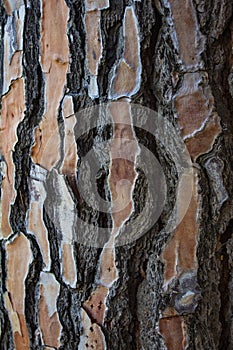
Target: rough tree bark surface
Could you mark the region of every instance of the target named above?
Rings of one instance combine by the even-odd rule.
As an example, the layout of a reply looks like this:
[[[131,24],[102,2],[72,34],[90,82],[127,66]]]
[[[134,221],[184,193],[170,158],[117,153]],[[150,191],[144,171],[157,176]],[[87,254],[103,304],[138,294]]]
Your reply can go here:
[[[0,350],[21,349],[110,349],[179,350],[183,349],[210,350],[218,349],[229,350],[233,348],[232,308],[233,304],[233,237],[232,124],[233,102],[233,5],[230,0],[2,0],[0,6],[0,64],[1,113],[0,126],[1,195],[0,284]],[[160,217],[148,231],[124,244],[117,244],[124,226],[142,216],[148,193],[146,172],[137,164],[141,145],[149,149],[159,161],[166,179],[167,197]],[[188,150],[192,163],[192,189],[188,207],[182,220],[172,231],[166,230],[167,221],[178,198],[178,212],[185,201],[186,186],[178,186],[178,171],[170,150],[176,154],[176,136],[182,139]],[[175,134],[159,135],[166,138],[167,149],[149,133],[133,126],[132,104],[148,107],[174,126]],[[83,175],[78,176],[83,158],[93,148],[100,165],[95,179],[100,197],[112,204],[110,213],[95,209],[91,189],[85,181],[84,193],[89,199],[89,204],[80,194],[78,183],[83,177],[91,178],[92,167],[86,167]],[[83,109],[97,105],[106,106],[112,123],[106,124],[96,112],[96,127],[76,135],[85,128],[89,115]],[[88,224],[84,230],[78,224],[78,217]],[[105,149],[100,144],[110,139],[110,147]],[[145,214],[140,220],[146,227],[148,218]],[[131,157],[124,159],[126,153]]]

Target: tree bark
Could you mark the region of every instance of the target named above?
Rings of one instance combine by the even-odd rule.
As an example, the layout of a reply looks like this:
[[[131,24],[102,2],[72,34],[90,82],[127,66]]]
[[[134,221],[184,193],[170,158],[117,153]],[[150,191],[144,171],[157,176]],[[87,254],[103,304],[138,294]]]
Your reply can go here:
[[[32,0],[3,0],[0,5],[0,69],[1,108],[0,145],[1,224],[0,241],[0,346],[2,350],[42,349],[181,350],[233,349],[232,307],[233,303],[233,237],[232,131],[233,93],[233,6],[231,0]]]

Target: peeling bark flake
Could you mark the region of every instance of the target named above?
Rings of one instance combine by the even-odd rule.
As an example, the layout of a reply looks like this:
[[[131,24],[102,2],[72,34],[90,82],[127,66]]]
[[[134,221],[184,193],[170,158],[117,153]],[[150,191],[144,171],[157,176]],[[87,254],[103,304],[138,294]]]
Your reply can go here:
[[[159,330],[165,341],[166,347],[167,345],[167,350],[184,350],[185,348],[186,342],[185,338],[183,321],[181,317],[177,317],[165,318],[160,319],[159,324]]]
[[[81,316],[83,327],[83,333],[80,338],[80,342],[78,348],[78,350],[90,349],[97,350],[106,350],[106,345],[104,335],[99,325],[95,323],[92,323],[91,320],[86,312],[82,308],[81,312]]]
[[[197,266],[196,251],[199,234],[199,224],[197,221],[198,217],[198,213],[200,209],[200,199],[198,195],[198,176],[194,172],[194,179],[193,194],[187,211],[183,219],[175,230],[173,236],[165,248],[163,255],[163,259],[165,264],[164,277],[165,285],[170,281],[177,276],[181,275],[184,271],[196,270]],[[179,200],[178,207],[182,207],[182,195],[177,194]]]
[[[105,301],[106,303],[106,298],[108,294],[108,288],[103,286],[98,286],[96,290],[93,292],[88,300],[84,302],[83,307],[94,322],[100,325],[102,325],[104,320],[106,308]]]
[[[58,109],[62,98],[65,85],[69,59],[69,53],[68,40],[66,32],[69,11],[65,1],[61,0],[57,1],[54,0],[50,1],[42,1],[42,8],[41,42],[41,62],[44,73],[45,71],[46,87],[46,111],[42,121],[35,131],[35,143],[32,149],[31,155],[34,162],[50,170],[55,166],[59,159],[60,155],[60,137],[57,120]]]
[[[199,66],[201,62],[201,54],[204,50],[205,44],[205,38],[200,32],[195,10],[195,9],[191,0],[180,0],[178,1],[174,0],[170,0],[171,9],[174,21],[174,26],[178,42],[180,56],[184,64],[188,66]]]
[[[60,285],[56,280],[53,274],[47,273],[42,272],[40,278],[40,290],[39,313],[39,319],[40,327],[42,335],[43,343],[48,346],[58,348],[60,345],[60,339],[62,327],[59,320],[56,303],[60,290]]]
[[[9,222],[10,204],[14,202],[15,195],[16,195],[14,187],[14,176],[15,168],[12,156],[13,151],[18,139],[16,133],[19,123],[23,120],[25,107],[24,79],[20,79],[16,80],[12,83],[10,91],[2,98],[2,109],[0,131],[0,151],[4,158],[7,168],[6,174],[2,184],[2,213],[3,211],[1,226],[1,235],[6,238],[11,232],[11,228]]]
[[[4,38],[4,63],[3,68],[4,72],[3,79],[3,87],[2,94],[5,94],[9,91],[11,83],[18,78],[22,77],[22,61],[23,39],[24,22],[25,14],[25,9],[22,5],[19,10],[15,12],[12,16],[8,17],[7,22],[5,27]]]
[[[7,293],[5,296],[5,300],[11,322],[13,327],[14,337],[15,346],[16,350],[22,350],[30,348],[28,331],[27,329],[25,315],[25,282],[29,268],[29,266],[32,261],[32,254],[29,241],[27,239],[24,235],[20,234],[12,242],[8,242],[6,246],[7,256]],[[18,329],[20,324],[20,330]]]
[[[62,174],[69,176],[76,176],[76,171],[78,158],[77,153],[77,148],[75,135],[74,128],[76,123],[76,119],[74,113],[72,97],[70,96],[66,96],[63,102],[63,106],[62,111],[64,120],[65,128],[64,152],[64,157],[61,168]]]
[[[86,8],[87,11],[100,10],[107,9],[109,6],[109,0],[85,0]]]
[[[139,90],[141,82],[141,70],[140,47],[140,42],[138,25],[137,18],[134,11],[133,7],[128,6],[125,11],[123,27],[124,43],[124,50],[123,57],[120,62],[115,69],[111,84],[111,90],[110,94],[109,99],[117,99],[121,97],[130,97],[136,93]]]
[[[87,53],[86,57],[87,63],[87,67],[89,71],[90,75],[89,79],[90,79],[88,91],[89,95],[92,99],[97,98],[99,95],[97,81],[97,77],[100,60],[102,56],[102,41],[100,27],[100,11],[92,11],[86,13],[85,18],[85,22],[87,37],[87,42],[86,47]]]
[[[73,249],[75,214],[75,206],[69,191],[66,185],[64,175],[59,174],[54,168],[53,172],[54,176],[54,184],[56,195],[56,200],[54,204],[54,215],[53,219],[56,227],[62,234],[61,244],[62,266],[62,270],[64,282],[72,287],[76,287],[77,273],[76,269],[76,265],[74,257]]]
[[[24,5],[24,0],[3,0],[3,3],[8,15],[11,16],[12,14],[12,12],[16,11],[14,10],[19,10],[22,5]]]

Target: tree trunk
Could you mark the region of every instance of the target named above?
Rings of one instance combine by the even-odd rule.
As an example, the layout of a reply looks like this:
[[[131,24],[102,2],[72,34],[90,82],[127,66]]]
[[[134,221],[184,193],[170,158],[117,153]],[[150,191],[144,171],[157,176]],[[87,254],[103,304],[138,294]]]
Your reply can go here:
[[[232,305],[233,267],[232,154],[233,70],[233,21],[231,0],[84,0],[3,0],[0,6],[1,36],[1,114],[0,141],[1,217],[0,346],[1,350],[46,349],[172,350],[189,349],[204,350],[233,349]]]

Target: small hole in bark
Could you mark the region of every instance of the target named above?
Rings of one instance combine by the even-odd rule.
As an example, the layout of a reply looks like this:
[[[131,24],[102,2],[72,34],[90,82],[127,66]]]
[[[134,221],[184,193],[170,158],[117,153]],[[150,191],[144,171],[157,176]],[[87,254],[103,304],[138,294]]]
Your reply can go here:
[[[92,310],[94,307],[94,305],[92,304],[90,306]]]
[[[110,272],[111,270],[110,266],[107,270]]]
[[[85,344],[88,349],[89,345],[87,344]]]
[[[90,331],[93,332],[94,332],[94,331],[93,327],[90,327]]]

